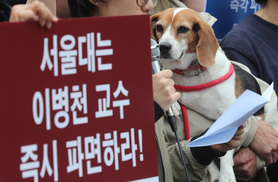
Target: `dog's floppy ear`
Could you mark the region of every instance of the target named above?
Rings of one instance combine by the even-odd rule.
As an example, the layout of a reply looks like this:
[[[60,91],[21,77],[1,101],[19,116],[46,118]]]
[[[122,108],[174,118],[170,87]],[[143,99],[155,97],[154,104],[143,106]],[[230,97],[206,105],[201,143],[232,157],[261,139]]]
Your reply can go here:
[[[202,66],[212,66],[215,62],[215,58],[217,50],[219,46],[218,42],[215,36],[215,34],[212,28],[209,24],[202,20],[201,20],[197,22],[196,29],[198,29],[199,37],[199,41],[197,47],[197,54],[198,60]]]
[[[156,25],[156,23],[159,19],[161,13],[157,13],[157,14],[152,15],[150,21],[150,25],[151,31],[150,29],[151,34],[151,38],[155,39],[158,43],[158,37],[157,39],[155,31]]]

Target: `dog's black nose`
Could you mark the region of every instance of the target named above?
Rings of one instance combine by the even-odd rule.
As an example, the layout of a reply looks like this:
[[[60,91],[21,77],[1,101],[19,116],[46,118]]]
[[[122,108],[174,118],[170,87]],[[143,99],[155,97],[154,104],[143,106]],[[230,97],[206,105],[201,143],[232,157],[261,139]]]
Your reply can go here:
[[[160,52],[165,55],[166,54],[170,51],[172,46],[171,45],[171,44],[167,42],[164,42],[159,44]]]

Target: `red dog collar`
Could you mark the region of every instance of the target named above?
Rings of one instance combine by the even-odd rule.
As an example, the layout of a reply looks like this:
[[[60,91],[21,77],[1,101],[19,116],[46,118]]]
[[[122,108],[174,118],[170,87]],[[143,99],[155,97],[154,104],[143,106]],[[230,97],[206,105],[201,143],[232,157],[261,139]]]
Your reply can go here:
[[[202,84],[193,86],[188,86],[174,85],[175,89],[181,91],[187,92],[194,91],[202,90],[216,85],[220,83],[225,81],[226,80],[232,75],[234,71],[234,68],[231,62],[230,67],[230,68],[228,72],[228,73],[221,77],[215,80],[211,81],[207,83]]]

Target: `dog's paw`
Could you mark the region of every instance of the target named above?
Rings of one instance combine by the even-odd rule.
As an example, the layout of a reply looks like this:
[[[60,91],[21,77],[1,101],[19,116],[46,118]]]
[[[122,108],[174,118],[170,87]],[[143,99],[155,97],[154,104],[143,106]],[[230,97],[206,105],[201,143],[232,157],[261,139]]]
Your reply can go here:
[[[219,182],[236,182],[236,179],[234,173],[224,173],[220,172],[220,175]]]
[[[181,116],[181,108],[178,102],[174,102],[174,103],[171,108],[172,108],[172,110],[175,116],[178,117],[180,114]]]

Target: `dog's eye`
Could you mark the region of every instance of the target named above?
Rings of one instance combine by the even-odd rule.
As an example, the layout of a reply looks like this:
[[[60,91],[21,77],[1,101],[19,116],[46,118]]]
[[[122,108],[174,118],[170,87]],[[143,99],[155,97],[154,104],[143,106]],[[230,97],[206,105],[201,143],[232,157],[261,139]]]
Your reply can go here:
[[[185,33],[190,30],[186,27],[181,26],[181,27],[178,28],[177,33]]]
[[[163,25],[157,25],[156,27],[156,31],[159,32],[161,32],[161,34],[164,30],[162,26]]]

